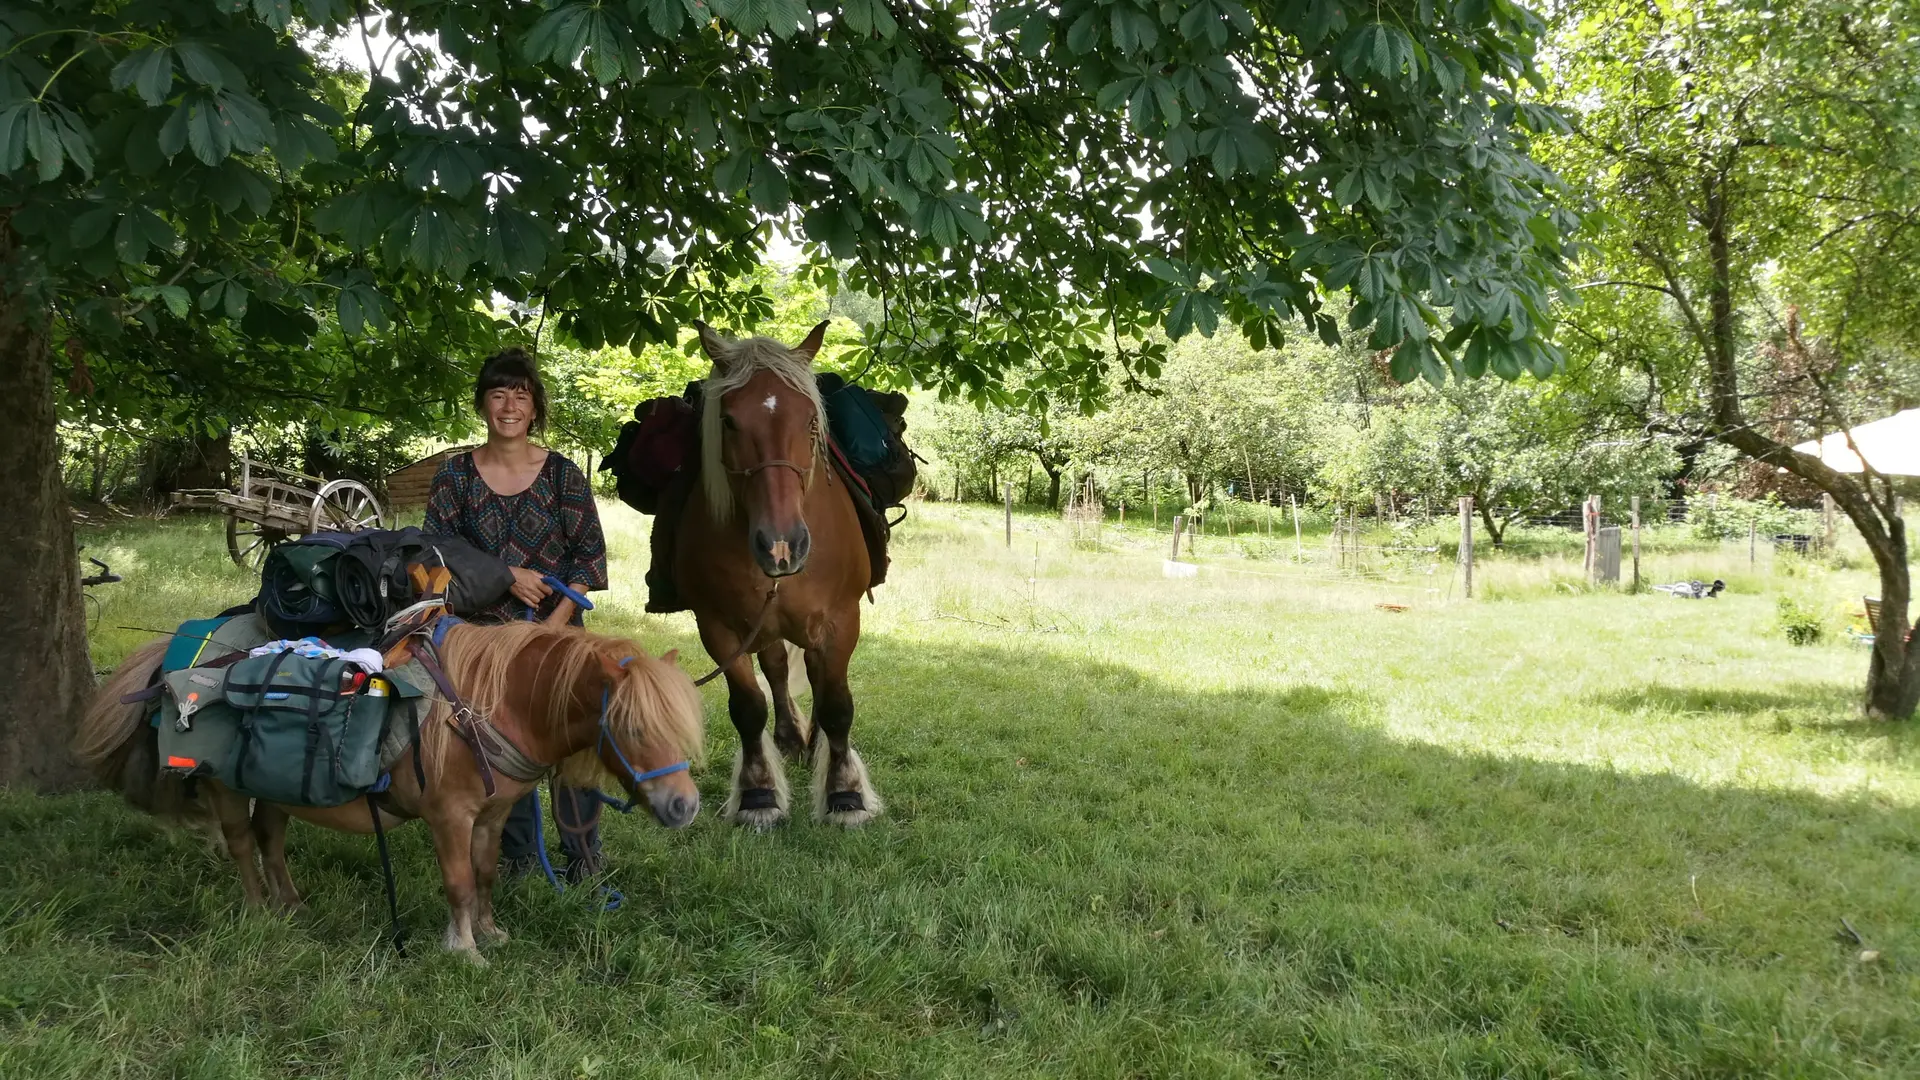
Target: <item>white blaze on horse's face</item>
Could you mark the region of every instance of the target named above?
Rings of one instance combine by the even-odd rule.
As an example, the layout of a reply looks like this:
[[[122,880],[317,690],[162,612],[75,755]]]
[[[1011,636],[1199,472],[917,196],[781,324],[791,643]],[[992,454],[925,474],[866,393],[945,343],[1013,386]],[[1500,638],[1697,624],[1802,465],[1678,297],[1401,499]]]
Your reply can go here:
[[[777,411],[778,403],[778,399],[777,395],[770,394],[763,402],[764,407],[770,414]]]

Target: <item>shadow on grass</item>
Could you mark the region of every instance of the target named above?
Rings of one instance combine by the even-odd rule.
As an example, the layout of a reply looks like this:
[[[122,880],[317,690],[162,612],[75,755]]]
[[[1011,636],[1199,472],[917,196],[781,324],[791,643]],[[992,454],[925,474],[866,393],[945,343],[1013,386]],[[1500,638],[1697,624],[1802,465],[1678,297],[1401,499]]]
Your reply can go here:
[[[0,1047],[21,1075],[114,1068],[162,1076],[236,1047],[271,1075],[326,1071],[591,1073],[581,1062],[616,1061],[631,1075],[680,1069],[748,1075],[1322,1076],[1899,1073],[1918,1067],[1920,812],[1798,794],[1703,788],[1676,778],[1464,754],[1376,735],[1381,701],[1321,685],[1205,692],[1125,667],[1009,646],[916,643],[874,635],[855,660],[856,736],[891,811],[856,834],[806,825],[804,770],[793,768],[798,822],[766,836],[735,831],[708,817],[682,834],[616,819],[607,842],[628,907],[608,917],[529,885],[502,893],[502,920],[517,935],[482,976],[430,954],[443,908],[423,831],[402,830],[395,852],[420,957],[397,962],[381,953],[375,853],[366,841],[296,826],[291,857],[310,907],[290,923],[237,917],[233,874],[191,841],[165,838],[103,795],[46,799],[0,792]],[[1820,707],[1830,689],[1733,696],[1649,687],[1646,707],[1736,710]],[[713,690],[714,760],[699,780],[708,807],[724,798],[732,738]],[[1882,957],[1869,965],[1833,936],[1844,916]],[[167,940],[164,951],[129,945],[151,927]]]

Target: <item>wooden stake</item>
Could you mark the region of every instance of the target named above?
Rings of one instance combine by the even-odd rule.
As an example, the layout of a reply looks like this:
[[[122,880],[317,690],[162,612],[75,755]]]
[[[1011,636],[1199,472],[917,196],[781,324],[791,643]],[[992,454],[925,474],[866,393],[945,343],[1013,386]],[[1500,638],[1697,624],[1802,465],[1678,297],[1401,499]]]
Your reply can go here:
[[[1005,542],[1007,547],[1011,548],[1012,530],[1011,513],[1013,504],[1011,486],[1009,482],[1004,485],[1005,497]]]
[[[1170,559],[1178,560],[1180,539],[1184,521],[1183,517],[1176,515],[1173,521],[1173,533]]]
[[[1290,494],[1289,496],[1292,513],[1294,529],[1296,536],[1296,561],[1301,555],[1302,544],[1301,539],[1301,529],[1296,496]]]
[[[1471,600],[1473,593],[1473,548],[1472,525],[1473,499],[1470,495],[1459,498],[1459,511],[1461,534],[1459,554],[1463,577],[1464,597]]]
[[[1822,545],[1822,551],[1831,551],[1833,546],[1835,527],[1835,503],[1831,494],[1823,491],[1822,498],[1822,522],[1823,526]]]
[[[1757,565],[1757,519],[1749,521],[1749,545],[1750,567]]]
[[[1631,498],[1632,548],[1632,589],[1637,593],[1640,583],[1640,548],[1641,538],[1640,497],[1636,495]]]

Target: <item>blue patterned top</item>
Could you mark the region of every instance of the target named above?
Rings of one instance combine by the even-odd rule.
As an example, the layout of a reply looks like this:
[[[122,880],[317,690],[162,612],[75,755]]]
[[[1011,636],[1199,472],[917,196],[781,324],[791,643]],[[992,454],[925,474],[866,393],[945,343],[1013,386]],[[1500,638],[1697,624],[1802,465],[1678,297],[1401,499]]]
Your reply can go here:
[[[589,590],[605,590],[609,584],[605,542],[590,485],[577,466],[558,452],[551,451],[532,485],[518,494],[504,497],[493,492],[475,466],[470,451],[448,459],[437,472],[430,489],[424,530],[429,533],[455,536],[516,566],[554,575],[570,585],[585,584]],[[528,607],[510,595],[499,604],[475,616],[476,621],[525,619]],[[557,593],[546,599],[537,615],[544,618],[561,599]],[[581,614],[576,610],[572,622],[582,624]]]

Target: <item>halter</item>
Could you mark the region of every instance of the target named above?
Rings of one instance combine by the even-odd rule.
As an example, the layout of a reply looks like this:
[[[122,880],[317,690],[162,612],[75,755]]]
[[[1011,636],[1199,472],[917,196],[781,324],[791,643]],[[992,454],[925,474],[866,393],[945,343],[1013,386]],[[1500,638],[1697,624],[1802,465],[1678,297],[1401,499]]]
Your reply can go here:
[[[610,701],[610,687],[603,687],[602,707],[599,722],[599,751],[610,749],[624,772],[624,780],[628,783],[630,797],[620,802],[603,795],[602,802],[623,814],[631,812],[638,803],[639,787],[644,782],[691,769],[687,760],[642,772],[635,769],[620,749],[617,741],[612,736],[607,720],[607,714]],[[634,658],[628,656],[619,662],[623,669]]]

